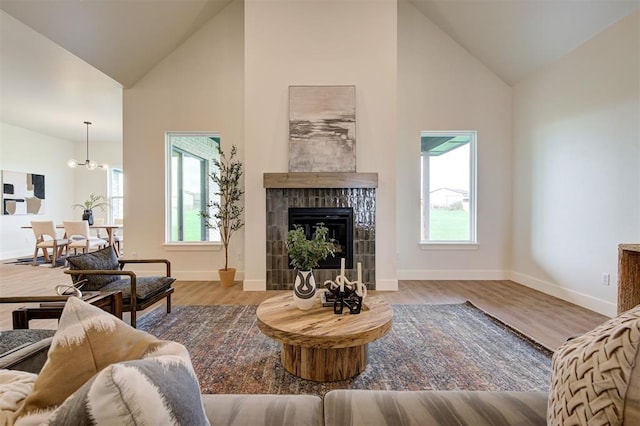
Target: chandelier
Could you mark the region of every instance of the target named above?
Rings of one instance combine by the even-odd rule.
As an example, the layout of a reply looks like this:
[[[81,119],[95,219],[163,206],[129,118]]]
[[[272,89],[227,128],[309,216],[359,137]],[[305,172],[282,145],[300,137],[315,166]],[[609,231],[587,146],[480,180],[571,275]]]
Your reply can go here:
[[[68,167],[75,168],[83,164],[88,170],[94,170],[98,168],[103,169],[107,169],[109,165],[105,164],[100,164],[95,161],[91,161],[89,158],[89,126],[93,123],[86,121],[83,123],[87,126],[86,147],[86,160],[83,162],[74,159],[70,159],[67,163]]]

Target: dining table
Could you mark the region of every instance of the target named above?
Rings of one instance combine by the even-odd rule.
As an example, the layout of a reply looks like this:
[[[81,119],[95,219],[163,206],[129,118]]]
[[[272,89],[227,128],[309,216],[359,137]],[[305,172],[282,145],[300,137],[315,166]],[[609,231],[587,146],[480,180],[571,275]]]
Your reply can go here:
[[[97,230],[99,229],[103,229],[106,231],[108,244],[110,246],[114,245],[114,232],[119,229],[123,228],[123,224],[94,224],[89,226],[88,228]],[[64,229],[64,224],[56,224],[56,229]],[[23,229],[32,229],[32,225],[27,225],[20,227]],[[65,236],[66,239],[66,233]]]

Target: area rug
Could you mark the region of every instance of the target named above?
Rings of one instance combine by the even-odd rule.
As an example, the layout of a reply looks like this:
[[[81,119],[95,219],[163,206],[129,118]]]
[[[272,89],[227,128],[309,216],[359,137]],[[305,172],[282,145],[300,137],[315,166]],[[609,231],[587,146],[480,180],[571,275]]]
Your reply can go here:
[[[155,309],[138,320],[138,327],[162,339],[177,341],[185,345],[190,353],[203,393],[259,393],[274,394],[305,393],[322,395],[332,389],[432,390],[544,391],[548,391],[552,353],[524,337],[467,302],[463,304],[435,305],[393,305],[393,329],[384,337],[369,344],[369,361],[366,370],[355,378],[336,382],[320,383],[301,379],[286,372],[280,362],[280,344],[260,333],[256,323],[256,305],[174,306],[172,313],[167,314],[163,307]]]
[[[33,257],[25,257],[19,258],[4,263],[6,264],[27,265],[33,265]],[[43,256],[38,256],[36,259],[36,265],[44,267],[51,267],[51,261],[46,261]],[[60,267],[65,265],[66,259],[64,254],[60,258],[56,259],[56,267]]]

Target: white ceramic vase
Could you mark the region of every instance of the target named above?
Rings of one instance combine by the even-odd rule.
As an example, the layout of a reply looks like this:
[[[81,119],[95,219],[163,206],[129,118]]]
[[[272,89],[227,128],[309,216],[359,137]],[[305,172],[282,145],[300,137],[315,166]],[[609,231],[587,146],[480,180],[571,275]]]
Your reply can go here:
[[[303,310],[307,310],[311,309],[315,301],[317,294],[317,288],[314,276],[312,270],[306,271],[298,271],[294,283],[293,296],[294,302],[299,309]]]

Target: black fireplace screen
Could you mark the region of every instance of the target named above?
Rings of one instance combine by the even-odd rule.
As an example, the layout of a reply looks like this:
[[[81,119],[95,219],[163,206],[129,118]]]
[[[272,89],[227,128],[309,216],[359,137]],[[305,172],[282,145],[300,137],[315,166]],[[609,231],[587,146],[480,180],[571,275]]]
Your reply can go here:
[[[316,269],[339,269],[341,265],[341,258],[345,258],[345,266],[347,270],[353,268],[353,208],[334,208],[323,207],[319,208],[288,208],[288,229],[293,229],[295,225],[299,225],[303,228],[308,239],[311,239],[314,231],[314,227],[319,223],[323,223],[329,230],[328,237],[334,239],[336,247],[335,257],[330,256],[323,261],[321,261]]]

